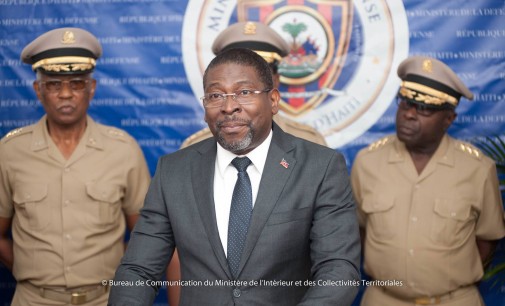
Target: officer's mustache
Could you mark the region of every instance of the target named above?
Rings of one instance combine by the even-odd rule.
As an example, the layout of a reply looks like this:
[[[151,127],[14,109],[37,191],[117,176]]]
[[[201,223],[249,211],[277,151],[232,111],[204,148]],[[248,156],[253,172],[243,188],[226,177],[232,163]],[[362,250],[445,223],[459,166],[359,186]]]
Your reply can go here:
[[[219,128],[223,126],[223,125],[227,125],[231,123],[234,124],[250,125],[250,120],[245,119],[237,117],[238,116],[228,116],[223,119],[216,122],[216,126]]]

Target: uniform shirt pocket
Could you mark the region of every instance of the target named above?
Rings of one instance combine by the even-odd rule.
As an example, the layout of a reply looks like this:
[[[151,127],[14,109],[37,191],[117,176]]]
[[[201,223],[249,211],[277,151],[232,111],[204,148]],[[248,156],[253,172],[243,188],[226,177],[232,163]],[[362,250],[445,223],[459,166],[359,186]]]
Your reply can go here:
[[[396,232],[396,210],[394,209],[395,203],[394,197],[389,197],[382,195],[375,195],[363,199],[362,210],[366,213],[367,223],[366,229],[368,233],[379,239],[390,239],[394,237]]]
[[[51,221],[53,214],[49,208],[46,200],[48,193],[48,185],[44,183],[16,183],[14,187],[13,196],[13,200],[15,204],[15,210],[18,214],[20,223],[34,230],[40,230],[46,227]]]
[[[431,239],[437,244],[449,246],[459,245],[465,242],[472,233],[475,221],[474,214],[472,214],[472,201],[461,199],[447,199],[440,198],[436,199],[435,198],[433,223],[431,229]]]
[[[116,224],[121,216],[121,205],[120,200],[122,196],[120,187],[112,184],[98,183],[88,183],[86,186],[86,191],[88,195],[92,200],[90,204],[91,207],[87,214],[89,223],[92,225],[111,225]]]

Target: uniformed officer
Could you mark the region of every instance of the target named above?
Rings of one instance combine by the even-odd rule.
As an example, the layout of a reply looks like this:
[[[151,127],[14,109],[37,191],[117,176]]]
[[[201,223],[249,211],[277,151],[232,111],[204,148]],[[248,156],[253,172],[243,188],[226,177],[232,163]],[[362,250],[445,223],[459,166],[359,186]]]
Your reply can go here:
[[[274,79],[274,87],[278,88],[280,83],[280,76],[278,72],[278,65],[283,58],[289,54],[290,48],[283,38],[267,25],[257,22],[250,21],[236,23],[223,30],[216,38],[211,49],[215,55],[224,50],[234,48],[247,48],[253,50],[264,58],[270,65]],[[283,131],[304,139],[326,146],[326,142],[323,136],[316,130],[310,126],[299,123],[277,114],[273,118]],[[183,148],[213,136],[209,128],[207,127],[190,136],[182,143],[181,148]],[[175,252],[167,269],[167,280],[176,281],[180,279],[179,261],[177,252]],[[168,288],[168,294],[170,305],[178,305],[179,297],[179,289],[176,285]]]
[[[107,280],[112,279],[123,253],[125,226],[132,230],[142,204],[151,178],[141,149],[132,137],[122,130],[96,123],[86,112],[95,92],[96,82],[91,75],[102,52],[100,44],[92,34],[79,28],[59,28],[43,34],[24,48],[21,55],[22,61],[31,65],[36,74],[33,87],[46,113],[37,123],[11,131],[0,141],[0,260],[12,270],[17,283],[12,305],[106,305],[108,294]],[[6,235],[12,224],[13,242]]]
[[[283,58],[289,54],[290,48],[283,38],[267,25],[257,22],[248,21],[234,24],[222,31],[216,38],[211,49],[215,55],[224,50],[234,48],[247,48],[253,50],[264,58],[270,65],[274,78],[274,87],[278,88],[280,83],[280,76],[278,73],[278,65]],[[301,138],[326,146],[326,142],[323,136],[316,130],[310,126],[289,119],[280,115],[274,115],[274,121],[286,132]],[[205,139],[212,137],[210,130],[206,127],[187,138],[180,147],[183,148]]]
[[[499,190],[495,163],[470,144],[452,138],[446,132],[456,117],[455,109],[461,97],[473,99],[472,93],[448,66],[433,58],[414,56],[403,61],[398,68],[398,74],[402,81],[398,96],[398,108],[396,118],[396,135],[379,140],[359,152],[352,167],[352,185],[358,207],[360,224],[365,231],[364,244],[364,269],[373,280],[367,286],[361,305],[368,306],[409,306],[420,305],[469,306],[484,305],[475,284],[483,277],[483,263],[490,261],[497,241],[505,236],[502,201]]]

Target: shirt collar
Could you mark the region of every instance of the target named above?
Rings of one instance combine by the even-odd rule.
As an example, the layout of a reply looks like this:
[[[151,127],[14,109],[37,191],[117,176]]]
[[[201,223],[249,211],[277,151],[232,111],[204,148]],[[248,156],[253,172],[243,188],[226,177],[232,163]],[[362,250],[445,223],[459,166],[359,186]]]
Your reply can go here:
[[[47,129],[47,115],[44,115],[35,125],[32,139],[31,148],[34,151],[45,149],[48,147],[48,139],[51,139]],[[98,129],[97,125],[93,119],[89,116],[87,116],[87,126],[86,130],[81,139],[81,141],[85,141],[87,146],[96,148],[97,149],[103,149],[103,138]]]
[[[34,127],[31,146],[31,150],[34,151],[42,150],[47,148],[48,144],[47,140],[49,136],[47,131],[46,120],[47,115],[44,115],[35,125]]]
[[[439,163],[444,164],[448,166],[454,166],[454,151],[450,149],[450,138],[446,133],[442,139],[437,149],[431,158],[433,160]],[[404,143],[400,141],[396,138],[394,150],[390,151],[389,158],[389,162],[393,163],[397,162],[401,162],[405,161],[405,156],[409,156],[408,150],[406,148]]]
[[[101,133],[100,132],[98,125],[90,116],[87,116],[87,130],[90,132],[83,136],[84,141],[86,142],[86,146],[101,150],[104,149],[104,139]]]
[[[258,171],[262,175],[268,152],[272,138],[272,130],[270,130],[269,134],[265,140],[261,144],[246,155],[251,161],[253,165]],[[217,142],[217,155],[216,159],[218,170],[223,177],[225,171],[227,167],[231,165],[231,161],[235,158],[239,156],[225,149]]]
[[[451,140],[450,142],[450,137],[446,134],[445,134],[440,143],[438,148],[433,157],[438,163],[443,164],[449,166],[454,166],[455,161],[454,160],[454,150],[451,149],[451,147],[454,148],[454,146],[450,146]]]

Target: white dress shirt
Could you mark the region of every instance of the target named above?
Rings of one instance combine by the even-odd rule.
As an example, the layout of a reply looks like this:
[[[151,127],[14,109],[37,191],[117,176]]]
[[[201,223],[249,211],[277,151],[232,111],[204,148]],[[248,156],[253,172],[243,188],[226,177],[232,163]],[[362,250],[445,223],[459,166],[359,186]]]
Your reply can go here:
[[[214,200],[217,224],[219,233],[225,254],[227,254],[227,240],[229,217],[233,191],[237,180],[237,169],[230,163],[235,157],[244,157],[236,155],[226,150],[218,143],[217,146],[217,155],[215,164],[214,187]],[[256,199],[262,174],[266,160],[272,137],[272,129],[266,139],[257,147],[246,155],[253,163],[246,169],[251,182],[253,207]]]

